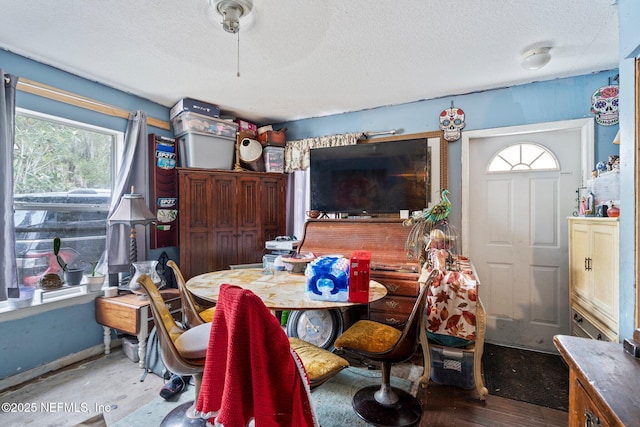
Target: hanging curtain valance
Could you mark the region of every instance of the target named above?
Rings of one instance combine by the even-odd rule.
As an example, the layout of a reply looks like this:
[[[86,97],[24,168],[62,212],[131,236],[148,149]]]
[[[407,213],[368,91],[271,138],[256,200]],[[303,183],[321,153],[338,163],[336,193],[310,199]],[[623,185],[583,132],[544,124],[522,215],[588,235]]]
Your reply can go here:
[[[291,141],[287,141],[285,148],[285,172],[303,171],[309,168],[309,149],[351,145],[356,144],[358,140],[364,137],[364,133],[348,133],[346,134],[332,135]]]

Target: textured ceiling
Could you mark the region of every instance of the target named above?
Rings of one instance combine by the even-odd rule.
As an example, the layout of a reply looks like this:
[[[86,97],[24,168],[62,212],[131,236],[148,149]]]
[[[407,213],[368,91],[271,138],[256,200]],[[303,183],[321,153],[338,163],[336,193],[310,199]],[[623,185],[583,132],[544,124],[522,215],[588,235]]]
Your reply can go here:
[[[170,107],[181,97],[191,97],[218,104],[223,111],[263,124],[353,111],[614,69],[618,67],[618,30],[617,7],[614,0],[484,0],[452,2],[429,0],[254,0],[253,11],[241,21],[239,58],[237,37],[222,30],[221,17],[210,8],[207,0],[0,0],[0,47],[22,55]],[[552,59],[547,66],[534,72],[520,66],[522,53],[541,44],[551,46]]]

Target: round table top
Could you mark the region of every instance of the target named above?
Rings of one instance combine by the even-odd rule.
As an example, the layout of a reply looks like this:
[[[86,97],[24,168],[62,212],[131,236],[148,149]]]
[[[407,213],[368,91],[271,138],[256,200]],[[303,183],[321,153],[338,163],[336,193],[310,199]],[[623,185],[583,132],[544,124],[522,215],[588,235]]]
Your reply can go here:
[[[362,303],[350,302],[322,301],[309,299],[306,295],[306,276],[302,274],[292,274],[285,271],[276,271],[272,274],[264,274],[262,268],[248,268],[246,269],[233,269],[206,273],[193,277],[187,281],[186,285],[189,291],[201,298],[213,302],[217,301],[220,285],[226,283],[235,285],[250,290],[260,298],[270,310],[296,310],[336,308],[357,305]],[[371,279],[369,291],[369,303],[383,298],[388,292],[383,285]]]

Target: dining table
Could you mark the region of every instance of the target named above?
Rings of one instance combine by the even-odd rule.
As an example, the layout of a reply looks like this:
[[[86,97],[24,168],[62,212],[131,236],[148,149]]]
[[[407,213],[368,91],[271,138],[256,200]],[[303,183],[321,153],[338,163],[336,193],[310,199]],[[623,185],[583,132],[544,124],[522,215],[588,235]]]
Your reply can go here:
[[[250,290],[259,297],[270,310],[299,310],[330,309],[361,305],[361,302],[316,300],[310,298],[306,295],[307,277],[303,274],[297,274],[286,271],[266,271],[262,268],[242,268],[216,271],[204,273],[190,278],[186,283],[187,289],[196,296],[210,302],[217,302],[221,284],[232,284]],[[386,287],[378,282],[371,280],[369,288],[369,303],[383,298],[387,292]]]
[[[205,273],[193,277],[187,281],[186,286],[189,291],[198,297],[211,302],[217,302],[221,284],[232,284],[250,290],[263,301],[266,307],[278,318],[278,311],[287,312],[286,330],[288,337],[296,337],[322,348],[333,351],[333,344],[344,328],[343,311],[349,307],[367,304],[362,302],[318,300],[309,298],[306,291],[307,281],[306,275],[277,270],[265,270],[261,268],[240,268]],[[369,303],[386,297],[387,288],[378,282],[370,280],[369,289]]]

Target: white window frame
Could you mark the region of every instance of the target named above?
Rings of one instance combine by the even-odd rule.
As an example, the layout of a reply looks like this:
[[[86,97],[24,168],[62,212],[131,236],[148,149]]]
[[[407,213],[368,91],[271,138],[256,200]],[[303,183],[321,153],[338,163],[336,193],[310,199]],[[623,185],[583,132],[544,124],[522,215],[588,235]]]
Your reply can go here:
[[[52,310],[93,301],[101,293],[93,292],[88,292],[86,285],[81,285],[76,287],[44,292],[40,290],[36,290],[33,303],[30,307],[15,309],[10,308],[7,301],[0,301],[0,322],[22,318]],[[124,132],[98,126],[57,116],[17,107],[16,114],[54,122],[90,131],[109,134],[114,137],[113,157],[111,176],[112,176],[111,191],[113,189],[119,166],[122,162],[124,151]]]
[[[540,144],[531,142],[521,141],[503,148],[498,152],[493,155],[489,162],[486,170],[488,174],[510,173],[543,171],[560,170],[560,164],[555,154],[544,146]],[[533,146],[538,148],[541,150],[541,154],[530,162],[526,164],[522,162],[522,150],[523,146]],[[544,153],[550,156],[554,163],[554,167],[547,168],[533,167],[532,166]],[[514,147],[518,148],[520,155],[520,162],[514,165],[505,158],[502,154],[508,150],[513,149]],[[501,158],[505,163],[511,165],[510,169],[506,170],[492,170],[491,168],[497,158]],[[527,168],[513,168],[518,165],[524,165],[529,167]]]

